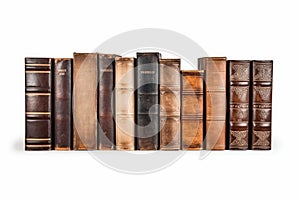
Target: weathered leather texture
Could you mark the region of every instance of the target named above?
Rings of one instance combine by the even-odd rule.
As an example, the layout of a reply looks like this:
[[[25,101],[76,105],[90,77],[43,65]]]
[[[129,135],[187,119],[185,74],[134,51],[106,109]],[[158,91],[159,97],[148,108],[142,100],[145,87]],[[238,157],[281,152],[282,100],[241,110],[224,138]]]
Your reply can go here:
[[[99,82],[98,91],[98,120],[99,124],[98,129],[98,149],[103,150],[111,150],[115,149],[115,132],[114,109],[114,84],[115,58],[119,56],[112,54],[98,54],[98,78]]]
[[[54,144],[55,142],[54,149],[57,150],[70,150],[72,146],[72,140],[71,142],[73,128],[72,121],[72,69],[73,59],[69,58],[54,58],[53,83],[53,90],[54,102],[53,117],[54,123],[53,121],[54,127]]]
[[[230,150],[248,150],[249,126],[249,111],[250,77],[250,61],[246,60],[227,60],[228,82],[227,92],[228,94],[228,116],[228,141],[228,145]]]
[[[180,96],[180,59],[160,59],[160,150],[180,150],[180,135],[181,131],[180,114],[180,107],[181,103]]]
[[[74,53],[73,87],[73,120],[73,150],[93,150],[97,149],[97,84],[98,80],[97,57],[97,53]]]
[[[182,136],[182,150],[199,150],[203,148],[203,70],[182,70],[181,91],[182,104],[181,108]]]
[[[159,149],[159,91],[159,64],[160,54],[147,52],[148,53],[137,53],[136,80],[137,89],[136,94],[136,105],[137,109],[136,112],[137,134],[136,132],[137,140],[137,148],[140,150],[155,150]]]
[[[207,150],[225,150],[226,123],[226,57],[205,57],[199,59],[199,64],[200,69],[205,70],[205,131],[205,145]]]
[[[135,89],[134,80],[134,74],[135,58],[121,57],[115,58],[115,103],[116,125],[116,150],[135,150],[135,116],[134,87]]]
[[[254,150],[271,150],[271,137],[272,105],[272,90],[273,68],[273,61],[269,60],[263,61],[255,60],[251,62],[252,66],[252,71],[251,75],[252,83],[252,109],[251,122],[252,120],[251,148]]]
[[[51,94],[52,90],[51,86],[52,64],[53,63],[51,58],[25,58],[25,118],[26,122],[25,133],[25,150],[52,150],[52,128],[51,119],[52,115],[51,111],[52,107],[51,102]]]

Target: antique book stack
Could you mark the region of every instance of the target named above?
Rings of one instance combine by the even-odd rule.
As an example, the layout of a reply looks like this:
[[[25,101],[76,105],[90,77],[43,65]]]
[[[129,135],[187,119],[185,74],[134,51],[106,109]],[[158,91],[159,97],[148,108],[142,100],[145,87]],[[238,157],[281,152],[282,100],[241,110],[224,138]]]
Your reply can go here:
[[[190,70],[181,70],[181,59],[169,58],[163,58],[159,52],[138,52],[136,57],[123,57],[113,54],[91,53],[74,53],[73,58],[25,58],[25,99],[26,103],[25,114],[26,125],[25,130],[25,150],[155,150],[271,150],[271,145],[273,60],[229,60],[225,57],[204,57],[198,59],[198,69]]]

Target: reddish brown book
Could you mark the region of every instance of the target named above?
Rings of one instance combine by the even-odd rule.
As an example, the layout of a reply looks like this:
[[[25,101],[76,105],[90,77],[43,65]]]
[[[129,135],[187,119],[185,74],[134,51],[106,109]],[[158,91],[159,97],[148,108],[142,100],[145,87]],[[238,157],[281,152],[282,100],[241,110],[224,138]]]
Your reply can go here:
[[[205,70],[205,127],[205,145],[207,150],[225,150],[226,121],[226,57],[205,57],[199,59],[199,67],[201,70]]]
[[[180,96],[180,59],[160,59],[160,150],[180,150],[180,133],[181,128],[180,117],[180,107],[181,103]]]
[[[252,150],[271,150],[271,126],[272,116],[271,118],[272,112],[272,89],[273,67],[273,61],[271,60],[262,61],[258,60],[251,61],[252,67],[252,72],[251,76],[252,82],[252,117],[251,119],[252,123],[251,146]]]
[[[114,95],[113,97],[114,89],[114,80],[115,62],[115,58],[119,56],[112,54],[98,54],[98,78],[99,82],[98,91],[98,119],[99,123],[98,130],[98,149],[103,150],[111,150],[115,149],[115,132],[114,109]]]
[[[228,144],[230,150],[244,150],[248,149],[249,122],[249,107],[250,73],[250,61],[244,60],[231,60],[227,62],[228,66],[228,100],[229,98],[228,105],[228,115],[229,113],[228,122]]]
[[[52,74],[53,60],[50,58],[25,58],[25,122],[25,150],[51,150],[53,141],[52,140],[52,112],[51,114],[52,106],[51,100],[52,98],[52,80],[51,76]]]
[[[53,99],[54,106],[53,112],[54,134],[54,144],[55,142],[54,149],[57,150],[70,150],[72,146],[72,86],[72,66],[73,60],[70,58],[54,58],[53,83],[53,93],[54,101]]]
[[[182,150],[199,150],[203,148],[203,70],[182,70],[181,83],[181,96],[182,100],[181,109],[182,138]]]

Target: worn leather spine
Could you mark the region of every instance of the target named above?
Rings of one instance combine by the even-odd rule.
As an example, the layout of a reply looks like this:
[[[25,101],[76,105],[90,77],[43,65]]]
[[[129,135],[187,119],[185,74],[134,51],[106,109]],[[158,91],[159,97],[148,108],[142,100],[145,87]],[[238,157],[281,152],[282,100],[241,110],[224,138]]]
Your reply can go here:
[[[54,107],[53,111],[54,135],[54,150],[70,150],[72,146],[72,140],[71,142],[72,134],[72,75],[72,69],[73,59],[69,58],[54,58],[53,77],[53,85]]]
[[[180,94],[180,59],[160,59],[160,150],[180,150],[180,142],[181,138],[180,136],[181,132],[180,113],[180,107],[181,103]]]
[[[134,74],[135,58],[123,57],[116,57],[115,60],[115,102],[116,136],[116,150],[135,150],[135,103],[134,99],[135,97],[134,92],[135,88],[134,79]]]
[[[208,150],[225,150],[226,142],[225,144],[226,128],[226,80],[226,57],[205,57],[203,58],[199,58],[199,69],[205,70],[205,123],[204,127],[205,131],[205,148]]]
[[[52,105],[51,101],[52,95],[52,77],[51,79],[53,62],[51,58],[25,58],[25,126],[25,150],[52,150],[52,119],[51,121],[52,113]]]
[[[98,77],[97,60],[98,55],[95,53],[74,53],[73,81],[73,142],[73,150],[93,150],[97,149],[97,87]]]
[[[119,56],[112,54],[98,54],[98,78],[99,82],[98,91],[98,120],[99,124],[98,129],[98,150],[115,150],[115,132],[114,109],[114,80],[115,58]]]
[[[273,68],[273,60],[255,60],[251,62],[251,66],[252,72],[251,71],[252,92],[252,100],[251,105],[252,109],[251,122],[252,122],[251,127],[251,149],[256,150],[271,150],[271,132],[272,110],[272,90]]]
[[[136,132],[137,140],[137,148],[140,150],[155,150],[159,149],[159,91],[159,65],[160,53],[144,52],[146,53],[137,53],[136,78],[137,91],[136,92],[136,104],[137,109],[136,113],[137,133]]]
[[[203,76],[204,70],[182,70],[181,73],[182,74],[181,79],[181,93],[182,103],[181,108],[182,138],[182,144],[181,146],[182,150],[199,150],[203,149]]]
[[[227,126],[228,146],[230,150],[248,150],[249,126],[249,108],[250,74],[250,61],[246,60],[227,60],[228,82],[227,92],[228,96],[228,122]]]

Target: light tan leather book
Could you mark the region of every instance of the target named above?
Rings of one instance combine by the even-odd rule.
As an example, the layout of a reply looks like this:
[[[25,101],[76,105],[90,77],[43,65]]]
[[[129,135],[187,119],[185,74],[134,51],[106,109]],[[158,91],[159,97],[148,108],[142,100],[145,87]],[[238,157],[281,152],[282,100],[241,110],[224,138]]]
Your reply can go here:
[[[116,122],[116,150],[135,150],[135,118],[134,85],[134,73],[135,59],[130,57],[116,57],[115,60],[115,102],[116,118],[115,116]]]
[[[97,53],[74,53],[74,63],[73,86],[73,133],[73,150],[93,150],[97,149],[97,81]]]
[[[180,103],[181,105],[180,96],[180,59],[160,59],[160,150],[180,150],[180,131],[181,127],[180,120]]]
[[[226,121],[226,57],[205,57],[203,58],[199,58],[198,62],[200,70],[205,70],[205,118],[205,144],[207,150],[225,150]]]
[[[181,111],[182,133],[182,150],[199,150],[203,148],[203,70],[182,70],[181,83],[182,83],[181,90],[181,94],[182,102]]]

